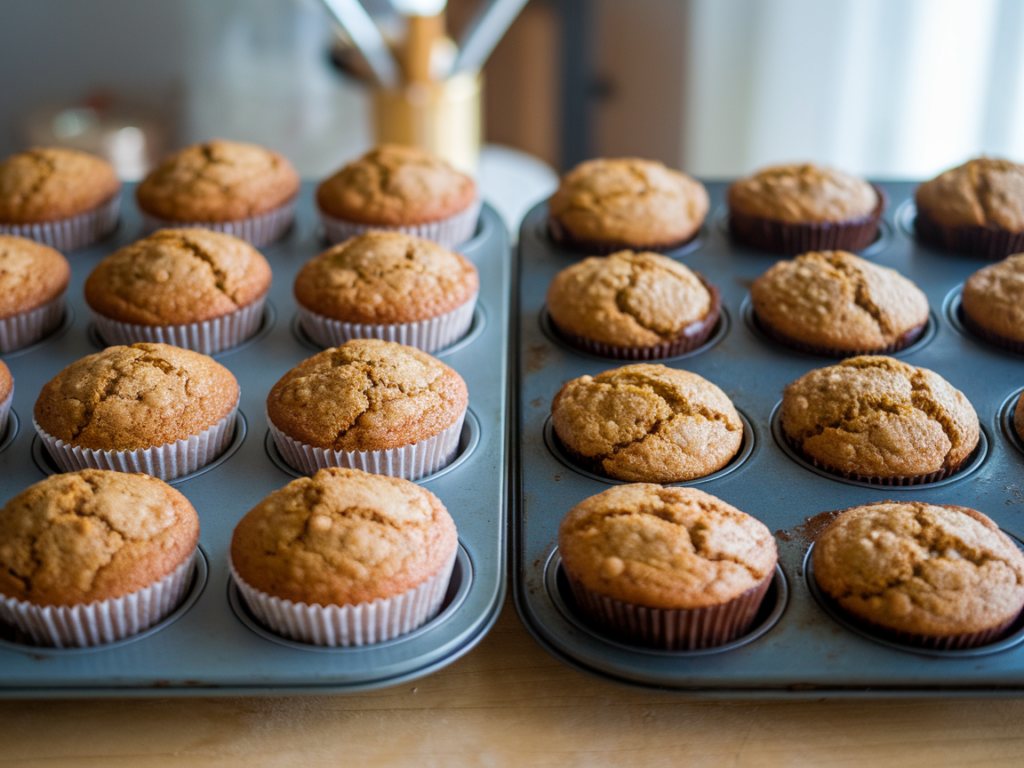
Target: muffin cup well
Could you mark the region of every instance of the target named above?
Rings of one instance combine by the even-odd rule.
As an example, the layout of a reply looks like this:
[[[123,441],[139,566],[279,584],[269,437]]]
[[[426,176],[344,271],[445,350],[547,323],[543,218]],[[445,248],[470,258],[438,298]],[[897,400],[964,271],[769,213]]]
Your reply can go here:
[[[195,551],[172,572],[153,584],[124,596],[91,603],[66,606],[42,606],[0,595],[0,618],[29,635],[37,643],[58,648],[95,646],[120,640],[142,632],[169,615],[181,602],[190,583],[195,564]]]
[[[960,319],[964,326],[969,332],[987,342],[1000,347],[1019,354],[1024,354],[1024,342],[1004,337],[985,328],[976,322],[964,309],[961,300],[960,311]]]
[[[651,244],[638,244],[620,240],[606,241],[577,238],[554,216],[548,216],[548,229],[551,239],[556,243],[561,246],[590,255],[608,255],[623,250],[665,252],[677,249],[693,241],[700,233],[699,225],[690,236],[676,240]]]
[[[116,228],[119,219],[120,205],[120,191],[110,200],[91,210],[75,216],[53,221],[21,224],[11,223],[0,223],[0,234],[8,234],[24,237],[42,243],[62,252],[67,252],[79,249],[95,243],[107,236]]]
[[[141,472],[165,481],[171,480],[189,474],[210,463],[221,454],[233,438],[238,406],[237,402],[228,415],[209,428],[197,434],[164,445],[127,451],[103,451],[76,447],[45,432],[33,418],[33,424],[49,453],[63,473],[88,468],[104,469],[123,472]]]
[[[930,217],[927,213],[918,209],[914,222],[915,233],[922,242],[930,246],[952,252],[960,253],[992,261],[1000,260],[1012,254],[1024,251],[1024,232],[1014,232],[1002,229],[977,226],[943,226]]]
[[[63,317],[65,305],[65,290],[52,300],[32,310],[0,320],[0,354],[11,352],[30,345],[40,340],[58,327]]]
[[[202,228],[239,237],[256,247],[266,246],[280,239],[292,224],[297,196],[281,205],[262,214],[238,220],[226,221],[183,221],[163,219],[143,211],[144,231],[148,234],[158,229],[169,228]]]
[[[372,230],[399,232],[433,241],[446,248],[453,249],[471,239],[474,235],[482,203],[480,199],[475,199],[468,208],[449,217],[437,221],[414,225],[396,226],[374,225],[352,222],[336,218],[317,208],[329,242],[335,244]]]
[[[247,606],[261,624],[281,636],[313,645],[337,647],[359,646],[391,640],[413,631],[437,615],[447,591],[456,559],[457,547],[443,566],[425,581],[409,590],[391,597],[352,605],[327,605],[296,603],[276,597],[251,587],[239,576],[232,563],[230,567],[231,575]]]
[[[471,326],[478,295],[474,293],[469,300],[448,313],[417,322],[398,324],[363,324],[343,322],[315,313],[299,304],[298,309],[302,328],[313,341],[326,348],[339,346],[353,339],[377,339],[399,343],[431,353],[449,346],[464,336]]]
[[[129,345],[141,342],[164,343],[210,355],[232,348],[242,343],[256,333],[261,324],[266,297],[262,296],[251,304],[221,317],[198,323],[166,326],[157,326],[123,323],[93,312],[93,318],[102,339],[109,345]]]
[[[918,341],[925,332],[928,321],[905,332],[894,342],[884,347],[875,349],[866,348],[854,350],[845,350],[814,345],[800,341],[778,331],[761,319],[755,309],[752,315],[758,329],[771,340],[798,351],[810,354],[835,358],[844,358],[865,355],[886,355],[901,351]]]

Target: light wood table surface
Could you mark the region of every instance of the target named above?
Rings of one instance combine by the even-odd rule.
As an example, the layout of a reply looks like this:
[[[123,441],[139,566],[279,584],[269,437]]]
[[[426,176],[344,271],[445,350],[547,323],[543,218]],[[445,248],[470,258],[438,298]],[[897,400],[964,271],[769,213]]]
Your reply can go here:
[[[1024,699],[743,702],[702,701],[624,687],[576,672],[551,658],[528,636],[509,602],[491,633],[468,655],[431,677],[385,690],[352,695],[0,702],[0,766],[202,766],[355,765],[436,767],[473,766],[818,766],[1024,766]]]

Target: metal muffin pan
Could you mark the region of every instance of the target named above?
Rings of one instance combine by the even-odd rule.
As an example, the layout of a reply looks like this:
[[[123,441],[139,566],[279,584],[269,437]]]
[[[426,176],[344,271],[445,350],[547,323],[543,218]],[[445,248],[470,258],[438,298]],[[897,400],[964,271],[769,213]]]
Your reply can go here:
[[[508,234],[497,212],[484,205],[475,238],[459,249],[479,267],[481,287],[478,307],[468,336],[435,355],[461,373],[469,390],[469,408],[456,462],[419,483],[440,497],[457,523],[460,545],[454,576],[439,616],[410,635],[379,644],[348,648],[318,648],[275,637],[254,620],[229,584],[228,551],[234,524],[259,501],[297,476],[277,458],[265,417],[265,400],[272,386],[285,372],[317,351],[297,328],[292,287],[297,270],[309,259],[326,248],[312,202],[313,184],[303,185],[294,228],[279,242],[261,249],[274,273],[263,326],[252,341],[214,357],[234,373],[241,387],[240,428],[223,458],[172,484],[192,502],[201,520],[199,567],[185,603],[156,628],[117,643],[85,649],[56,649],[34,646],[0,622],[0,697],[136,696],[342,692],[381,687],[423,676],[452,662],[472,648],[492,626],[502,606],[506,585],[506,394],[510,275]],[[10,367],[16,383],[12,414],[0,437],[0,504],[57,469],[36,438],[32,423],[33,402],[43,385],[66,365],[103,347],[81,293],[85,278],[102,258],[143,235],[131,185],[125,189],[122,222],[114,236],[94,247],[67,255],[72,268],[65,322],[57,332],[33,347],[0,357]]]
[[[608,489],[610,481],[576,468],[559,449],[548,423],[552,398],[565,381],[627,364],[574,351],[551,334],[544,304],[547,287],[556,273],[586,256],[557,246],[547,235],[545,203],[529,212],[521,229],[513,323],[517,334],[513,402],[517,435],[511,486],[515,600],[521,618],[540,644],[568,665],[621,682],[716,697],[808,697],[940,693],[945,695],[1022,694],[1024,679],[1024,631],[1019,624],[1009,637],[978,650],[937,652],[902,647],[858,629],[835,616],[831,606],[814,595],[805,566],[817,515],[875,501],[899,499],[971,506],[992,517],[1009,535],[1024,539],[1024,445],[1012,430],[1012,408],[1024,385],[1024,358],[980,341],[951,319],[950,301],[966,278],[987,262],[931,249],[913,239],[911,198],[915,183],[882,183],[891,200],[878,239],[861,254],[873,262],[899,270],[927,294],[932,311],[925,337],[897,356],[909,364],[932,369],[965,393],[979,414],[984,442],[965,470],[939,484],[889,488],[851,481],[820,471],[799,459],[773,433],[773,415],[786,385],[811,370],[838,361],[791,350],[769,340],[750,322],[748,304],[750,282],[783,257],[735,245],[725,228],[724,182],[708,183],[713,212],[695,244],[667,254],[695,270],[720,289],[728,327],[715,344],[664,364],[695,372],[721,387],[750,424],[742,450],[750,452],[734,469],[689,482],[763,521],[775,534],[780,556],[776,581],[750,634],[723,648],[697,652],[663,652],[628,645],[593,628],[577,612],[560,570],[556,544],[558,524],[569,509],[583,499]]]

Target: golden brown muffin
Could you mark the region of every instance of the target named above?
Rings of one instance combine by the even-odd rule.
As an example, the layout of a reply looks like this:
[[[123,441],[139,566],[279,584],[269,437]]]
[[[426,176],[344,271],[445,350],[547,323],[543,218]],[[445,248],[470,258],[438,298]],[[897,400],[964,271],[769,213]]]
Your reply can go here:
[[[845,251],[825,251],[801,254],[792,260],[779,262],[755,280],[749,291],[758,323],[769,336],[795,348],[820,354],[839,356],[896,351],[910,345],[922,334],[928,321],[928,299],[917,286],[894,270],[878,266]]]
[[[234,409],[239,400],[239,386],[230,371],[205,355],[164,344],[141,343],[130,346],[115,346],[81,359],[62,370],[44,386],[35,404],[34,417],[40,429],[72,446],[102,451],[129,451],[163,445],[198,434],[216,424]]]
[[[239,576],[251,587],[281,599],[309,605],[350,605],[393,597],[414,588],[441,570],[453,558],[458,542],[454,521],[438,498],[428,490],[406,480],[335,467],[320,470],[311,478],[297,479],[266,497],[243,517],[234,530],[230,548],[231,562]]]
[[[695,374],[657,364],[634,364],[569,381],[557,393],[552,403],[552,424],[559,439],[575,460],[588,469],[614,479],[636,482],[673,483],[702,477],[721,469],[733,459],[742,444],[743,425],[731,401],[717,386]]]
[[[1024,605],[1024,555],[993,521],[976,510],[957,506],[937,506],[919,502],[884,501],[844,510],[816,539],[813,559],[814,575],[819,587],[853,618],[890,632],[901,633],[906,641],[916,645],[933,645],[942,640],[957,647],[969,647],[996,639],[1015,620]]]
[[[0,165],[0,223],[23,224],[53,221],[72,217],[97,209],[120,193],[121,184],[113,168],[108,162],[89,154],[75,150],[58,148],[36,148],[7,157]]]
[[[973,332],[987,340],[1017,352],[1024,352],[1024,254],[1016,254],[997,263],[983,268],[972,274],[965,283],[961,295],[962,318],[965,325]]]
[[[563,177],[558,188],[549,201],[549,223],[553,238],[560,243],[592,253],[607,253],[625,248],[643,250],[667,250],[684,244],[696,235],[709,209],[709,200],[704,186],[685,174],[670,169],[658,162],[633,158],[618,159],[596,159],[581,163]]]
[[[10,397],[13,392],[14,386],[14,381],[10,371],[6,364],[0,359],[0,404],[2,404]],[[6,423],[5,418],[0,418],[0,438],[4,435],[6,428]],[[6,413],[0,410],[0,416],[6,417]]]
[[[70,280],[70,267],[64,256],[52,248],[25,238],[0,234],[0,321],[38,309],[55,300],[65,292]]]
[[[1017,434],[1023,442],[1024,440],[1024,407],[1021,403],[1022,398],[1018,398],[1014,413],[1014,426]]]
[[[811,371],[785,388],[780,422],[788,440],[807,457],[829,471],[857,479],[888,484],[908,484],[933,481],[957,471],[977,446],[980,430],[977,414],[966,397],[936,373],[884,356],[864,356],[847,359],[836,365]]]
[[[555,275],[547,293],[547,308],[556,330],[575,346],[611,356],[634,359],[642,355],[648,359],[679,354],[697,347],[708,338],[720,314],[719,292],[680,263],[655,253],[622,251],[603,257],[591,257],[573,265]]]
[[[202,322],[229,314],[250,305],[267,294],[271,283],[271,270],[265,258],[247,242],[231,235],[200,229],[164,229],[120,249],[100,262],[86,280],[84,290],[86,302],[94,312],[119,322],[160,326]]]
[[[190,559],[198,544],[200,522],[194,509],[183,495],[162,481],[146,475],[88,469],[50,476],[18,494],[0,510],[0,595],[40,605],[68,606],[125,596],[156,583]]]

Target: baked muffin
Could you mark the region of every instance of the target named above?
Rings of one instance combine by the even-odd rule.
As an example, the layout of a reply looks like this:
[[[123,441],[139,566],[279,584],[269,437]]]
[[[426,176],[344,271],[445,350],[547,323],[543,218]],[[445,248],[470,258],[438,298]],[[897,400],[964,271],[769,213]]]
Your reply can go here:
[[[8,417],[13,400],[14,388],[14,380],[8,367],[0,359],[0,441],[6,437],[8,428]]]
[[[652,252],[621,251],[605,257],[587,258],[558,273],[548,288],[547,305],[552,324],[557,333],[571,345],[590,353],[618,359],[649,360],[679,355],[699,348],[711,334],[720,316],[721,304],[718,289],[678,262]]]
[[[1018,353],[1024,353],[1024,254],[1017,254],[983,268],[972,274],[965,283],[961,293],[961,318],[965,326],[974,334],[989,342]]]
[[[735,457],[742,444],[743,424],[731,401],[717,386],[695,374],[657,364],[635,364],[568,381],[552,401],[552,423],[555,433],[570,456],[582,467],[609,478],[631,482],[675,483],[700,478],[722,469]]]
[[[89,467],[127,472],[143,472],[167,480],[190,473],[212,461],[227,447],[233,435],[239,395],[239,387],[232,373],[205,355],[164,344],[141,343],[130,346],[114,346],[70,364],[44,386],[34,406],[34,424],[47,449],[63,472]]]
[[[385,144],[371,151],[347,165],[321,183],[317,189],[316,201],[329,242],[338,243],[372,229],[393,230],[432,240],[447,248],[454,248],[469,240],[474,235],[480,207],[476,186],[472,179],[436,156],[417,148]]]
[[[1014,427],[1017,434],[1023,442],[1024,440],[1024,406],[1021,402],[1024,397],[1024,396],[1018,399],[1014,412]]]
[[[915,284],[894,270],[879,266],[844,251],[825,251],[801,254],[792,260],[778,262],[754,281],[749,292],[757,324],[770,338],[801,351],[835,357],[895,352],[910,345],[922,335],[928,322],[929,308],[927,297]]]
[[[274,242],[286,232],[294,219],[294,206],[301,182],[293,166],[282,155],[254,144],[214,140],[190,146],[166,158],[146,176],[136,189],[136,200],[150,230],[166,227],[201,227],[237,236],[258,247]]]
[[[380,340],[352,340],[339,347],[328,349],[300,363],[277,382],[267,398],[267,417],[278,449],[288,464],[307,476],[327,466],[351,467],[370,472],[414,480],[439,470],[454,459],[468,402],[466,384],[456,371],[428,354],[408,346]]]
[[[438,613],[455,563],[458,541],[455,523],[439,499],[428,490],[406,480],[369,474],[358,470],[333,467],[320,470],[313,477],[295,480],[267,497],[246,514],[234,529],[230,551],[232,575],[250,609],[262,623],[278,634],[304,642],[332,646],[360,645],[388,640],[412,631]]]
[[[558,188],[549,201],[549,229],[554,240],[560,244],[592,254],[605,254],[624,249],[663,251],[681,246],[696,237],[709,209],[709,198],[703,185],[685,174],[668,168],[659,162],[633,158],[618,159],[596,159],[581,163],[563,177]]]
[[[756,249],[792,255],[817,250],[860,250],[871,244],[877,235],[879,221],[886,202],[882,192],[867,182],[834,169],[806,163],[769,167],[732,184],[727,193],[730,233],[738,242]]]
[[[959,252],[994,260],[1024,250],[1024,166],[1005,160],[990,158],[978,158],[943,173],[919,186],[915,194],[916,209],[915,230],[920,240],[929,245],[949,251]]]
[[[820,588],[856,623],[909,645],[948,650],[969,648],[995,641],[1007,631],[1024,607],[1024,554],[989,518],[975,510],[958,506],[938,506],[925,503],[887,501],[846,509],[816,538],[813,557],[814,576]]]
[[[574,506],[559,525],[558,544],[562,565],[580,609],[588,618],[604,630],[629,642],[671,650],[694,650],[728,643],[749,631],[773,577],[777,559],[776,544],[766,525],[715,497],[693,488],[666,488],[651,483],[613,487]]]
[[[479,287],[477,268],[466,258],[431,241],[398,232],[371,231],[336,245],[307,262],[296,277],[294,291],[302,327],[313,340],[324,346],[336,346],[354,338],[377,338],[409,345],[430,353],[443,348],[463,337],[471,325]]]
[[[204,229],[165,229],[156,232],[111,254],[97,265],[85,282],[84,293],[101,336],[108,344],[129,344],[143,341],[166,343],[207,354],[214,354],[242,343],[259,329],[264,303],[271,284],[271,269],[261,254],[245,241],[234,236]]]
[[[966,397],[936,373],[884,356],[863,356],[847,359],[836,365],[811,371],[786,387],[782,402],[781,425],[788,442],[815,465],[848,478],[886,485],[910,485],[936,481],[957,472],[978,445],[980,430],[977,414]]]
[[[7,502],[0,512],[0,617],[29,635],[38,643],[57,646],[89,646],[116,641],[145,630],[172,612],[182,599],[191,580],[200,529],[198,515],[185,497],[167,484],[147,475],[87,469],[52,476],[32,485]]]
[[[8,353],[35,343],[53,331],[61,322],[64,312],[64,298],[70,279],[70,267],[66,259],[54,249],[23,237],[0,235],[0,354]]]
[[[0,233],[26,237],[65,252],[91,245],[111,233],[118,223],[121,184],[113,167],[108,162],[87,153],[64,148],[35,148],[7,157],[0,165]]]

